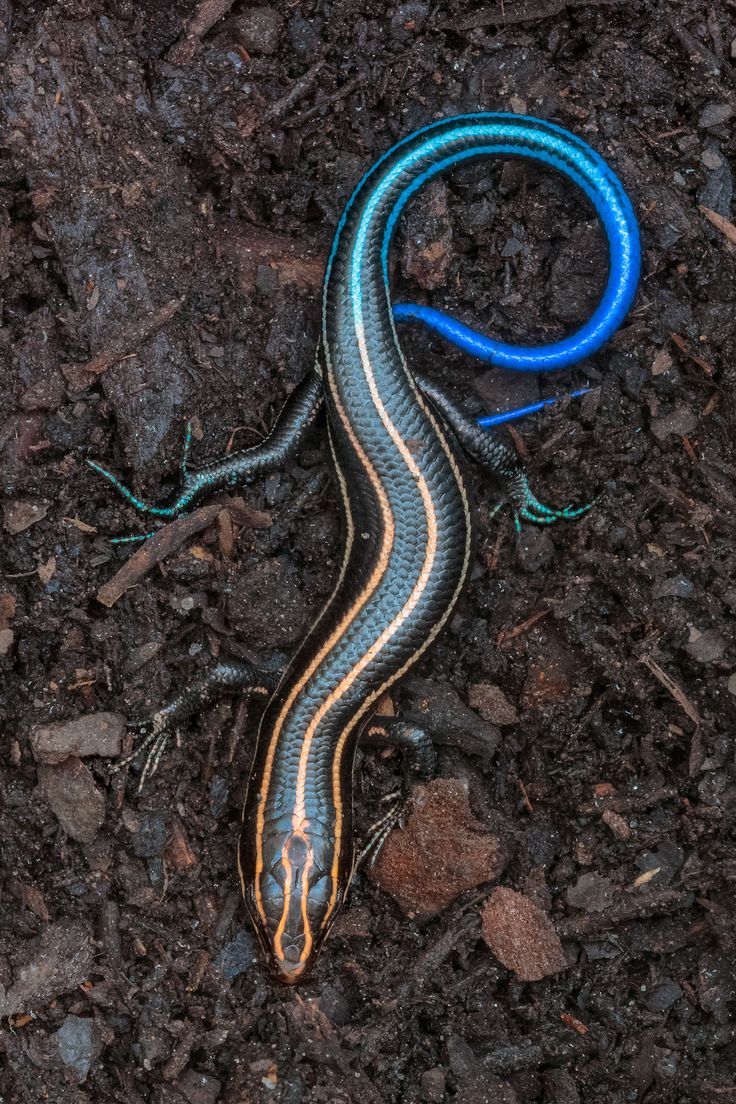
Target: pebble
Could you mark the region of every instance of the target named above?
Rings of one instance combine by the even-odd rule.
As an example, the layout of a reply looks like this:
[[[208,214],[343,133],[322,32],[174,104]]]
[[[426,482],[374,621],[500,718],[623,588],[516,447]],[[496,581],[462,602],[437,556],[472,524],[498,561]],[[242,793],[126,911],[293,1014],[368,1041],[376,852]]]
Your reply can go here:
[[[105,815],[105,795],[97,786],[89,769],[77,757],[68,757],[61,763],[54,765],[40,764],[38,770],[39,785],[52,811],[66,833],[79,843],[90,843],[103,823]]]
[[[710,664],[720,659],[724,654],[726,647],[726,641],[717,630],[711,629],[701,632],[695,628],[691,628],[690,637],[685,649],[690,657],[703,664]]]
[[[133,850],[136,856],[151,859],[160,857],[163,853],[168,839],[168,831],[165,819],[158,815],[146,815],[141,818],[132,834],[132,840]]]
[[[406,824],[390,834],[372,870],[372,876],[382,889],[395,898],[406,914],[436,915],[466,890],[497,878],[503,868],[504,858],[499,840],[485,829],[469,810],[467,787],[456,779],[437,779],[417,789]]]
[[[709,103],[703,110],[698,121],[699,127],[708,128],[718,126],[729,120],[733,114],[733,108],[728,104],[723,104]]]
[[[653,418],[651,424],[652,433],[658,441],[665,442],[670,435],[685,436],[693,432],[697,426],[698,420],[694,412],[689,407],[679,406],[669,413]]]
[[[550,919],[545,912],[524,895],[509,888],[497,887],[493,892],[484,907],[482,915],[482,930],[484,939],[496,957],[506,968],[512,970],[521,981],[537,981],[568,968],[560,940]]]
[[[14,643],[15,635],[13,630],[9,628],[0,629],[0,656],[8,656],[12,650]]]
[[[282,16],[273,8],[265,6],[249,8],[234,19],[234,34],[239,43],[250,52],[270,55],[276,52],[284,22]]]
[[[651,1011],[660,1012],[668,1009],[682,997],[684,991],[672,978],[666,977],[661,979],[654,989],[649,992],[644,1001],[645,1006]]]
[[[69,1014],[53,1037],[58,1049],[59,1056],[64,1066],[72,1072],[77,1082],[81,1083],[86,1080],[93,1061],[98,1057],[102,1050],[102,1045],[93,1019]]]
[[[37,727],[32,731],[30,739],[33,754],[37,762],[48,764],[58,764],[71,755],[78,756],[96,755],[110,757],[120,755],[122,739],[126,731],[125,719],[116,713],[101,712],[81,716],[67,722],[59,722]]]
[[[730,675],[727,683],[727,687],[728,691],[731,695],[736,696],[736,671]]]
[[[663,579],[656,583],[653,589],[653,598],[658,599],[664,597],[671,597],[689,598],[693,596],[695,588],[692,581],[683,576],[675,576],[667,579]]]
[[[518,1097],[511,1085],[485,1073],[481,1082],[462,1088],[453,1098],[453,1104],[518,1104]]]
[[[673,361],[672,356],[666,348],[660,348],[656,354],[651,366],[651,374],[655,377],[666,373],[672,367]]]
[[[4,527],[9,534],[15,535],[28,529],[46,516],[49,507],[47,503],[39,501],[15,499],[3,505]]]
[[[45,929],[34,951],[23,966],[16,970],[14,983],[5,994],[0,986],[0,1016],[4,1017],[39,1008],[48,1004],[58,996],[76,990],[87,978],[93,964],[93,950],[88,933],[82,926],[65,919]]]
[[[569,905],[573,907],[582,909],[587,912],[601,912],[606,910],[612,902],[615,887],[610,880],[594,872],[588,872],[579,876],[575,884],[567,890],[566,898]]]
[[[478,683],[469,687],[469,706],[475,710],[486,720],[500,726],[511,725],[518,722],[518,712],[499,687],[488,683]]]

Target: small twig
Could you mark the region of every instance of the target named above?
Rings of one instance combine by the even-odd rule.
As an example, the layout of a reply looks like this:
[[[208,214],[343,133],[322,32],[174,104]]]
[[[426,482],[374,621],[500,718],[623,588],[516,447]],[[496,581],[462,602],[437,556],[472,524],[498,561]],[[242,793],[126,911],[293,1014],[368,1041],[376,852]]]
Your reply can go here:
[[[345,84],[335,92],[323,98],[319,102],[293,118],[285,120],[284,126],[295,127],[301,125],[318,113],[323,108],[347,97],[364,85],[365,78],[362,74]]]
[[[685,355],[702,369],[708,376],[712,376],[714,371],[713,366],[693,352],[685,340],[677,333],[671,332],[670,336],[678,349]]]
[[[293,105],[297,103],[310,88],[325,63],[325,58],[320,58],[304,74],[295,81],[286,93],[267,108],[263,114],[262,119],[263,124],[280,120]]]
[[[193,536],[205,529],[215,521],[222,508],[219,504],[201,507],[190,514],[175,519],[144,543],[126,562],[113,577],[101,587],[97,594],[97,601],[110,608],[129,589],[137,584],[155,565],[176,550]]]
[[[173,318],[181,308],[183,300],[173,299],[153,312],[137,319],[123,328],[105,349],[83,365],[71,364],[63,366],[62,372],[75,391],[80,391],[92,385],[100,375],[135,351]]]
[[[717,212],[701,204],[698,208],[711,223],[715,227],[724,235],[729,242],[736,245],[736,225],[732,222]]]
[[[510,630],[502,630],[498,635],[496,642],[497,647],[503,647],[517,637],[521,635],[552,612],[552,607],[536,611],[525,621],[517,625]]]
[[[654,659],[648,656],[643,656],[640,661],[646,666],[684,711],[697,727],[703,722],[697,710],[692,704],[685,693],[676,681],[662,669]]]
[[[523,802],[525,807],[530,814],[534,814],[534,808],[529,798],[525,783],[520,779],[518,779],[518,785],[523,798]]]

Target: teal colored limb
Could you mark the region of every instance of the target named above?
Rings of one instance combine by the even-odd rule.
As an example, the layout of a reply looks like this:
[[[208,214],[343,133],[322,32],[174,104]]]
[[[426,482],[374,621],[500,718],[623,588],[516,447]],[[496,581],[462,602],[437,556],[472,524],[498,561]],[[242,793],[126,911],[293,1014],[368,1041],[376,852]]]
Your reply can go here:
[[[558,509],[551,508],[540,502],[533,493],[524,474],[519,472],[509,487],[509,499],[512,506],[514,518],[514,525],[517,533],[521,531],[521,521],[525,520],[535,524],[552,524],[559,520],[571,520],[579,517],[590,510],[594,503],[588,503],[578,507],[570,506]]]
[[[156,535],[156,531],[149,531],[148,533],[135,535],[131,535],[123,537],[113,538],[110,541],[111,544],[119,545],[123,544],[144,542],[145,541]]]
[[[191,495],[183,494],[169,507],[156,506],[145,502],[133,494],[116,476],[93,461],[86,459],[87,465],[108,481],[134,508],[143,513],[148,513],[158,517],[171,518],[176,516],[184,509],[191,499]]]

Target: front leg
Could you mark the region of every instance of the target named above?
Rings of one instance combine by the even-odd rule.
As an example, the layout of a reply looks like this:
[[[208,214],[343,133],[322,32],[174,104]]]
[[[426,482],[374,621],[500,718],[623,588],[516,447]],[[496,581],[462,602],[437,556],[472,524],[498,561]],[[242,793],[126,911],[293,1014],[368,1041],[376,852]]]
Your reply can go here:
[[[375,862],[389,834],[402,818],[411,783],[425,783],[435,777],[437,770],[437,755],[430,736],[422,728],[395,717],[375,716],[364,730],[360,740],[362,746],[396,747],[401,751],[405,782],[404,790],[390,795],[391,804],[387,812],[371,827],[368,841],[356,859],[356,869],[369,857],[371,867]]]
[[[515,528],[520,531],[522,519],[538,524],[550,524],[560,519],[571,520],[590,510],[590,503],[580,507],[567,507],[557,510],[542,504],[532,492],[526,475],[515,453],[495,434],[483,428],[466,416],[432,380],[420,374],[415,374],[416,383],[454,432],[463,449],[501,484],[505,496],[511,503],[514,513]]]
[[[113,769],[113,773],[128,764],[144,751],[148,752],[138,788],[140,792],[148,776],[154,774],[170,737],[182,722],[199,713],[219,699],[223,694],[240,693],[258,697],[265,702],[274,691],[279,676],[260,671],[248,663],[231,660],[219,661],[215,666],[197,676],[189,686],[145,721],[130,723],[129,728],[149,728],[147,735],[131,754],[118,762]]]
[[[138,511],[164,518],[173,518],[207,494],[222,488],[250,483],[257,477],[282,467],[287,459],[297,450],[320,411],[323,401],[322,380],[317,371],[312,371],[294,390],[284,404],[273,428],[266,439],[254,447],[240,451],[194,470],[187,470],[187,461],[191,436],[190,426],[187,427],[181,464],[181,486],[175,501],[168,506],[159,506],[147,503],[139,498],[114,475],[91,460],[86,461],[88,466],[108,480],[125,499]]]

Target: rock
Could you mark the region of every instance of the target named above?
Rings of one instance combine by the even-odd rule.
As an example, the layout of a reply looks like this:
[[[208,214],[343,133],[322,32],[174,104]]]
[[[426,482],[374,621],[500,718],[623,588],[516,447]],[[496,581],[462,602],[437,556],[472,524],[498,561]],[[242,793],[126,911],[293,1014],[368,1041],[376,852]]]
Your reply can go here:
[[[499,687],[488,683],[481,683],[470,686],[468,694],[470,707],[478,712],[482,718],[499,726],[511,725],[517,723],[519,718],[516,708],[508,700]]]
[[[615,887],[610,880],[594,872],[590,872],[581,875],[577,880],[576,884],[568,889],[566,896],[567,902],[573,907],[582,909],[587,912],[601,912],[606,910],[611,904]]]
[[[47,764],[58,764],[70,755],[79,756],[96,755],[110,757],[120,755],[121,743],[126,731],[125,718],[115,713],[101,712],[81,716],[67,722],[59,722],[37,727],[32,731],[30,739],[32,750],[36,761]]]
[[[0,629],[0,657],[5,657],[11,653],[14,643],[15,635],[12,629],[7,628],[5,629]]]
[[[467,790],[463,783],[453,779],[437,779],[417,790],[406,825],[390,834],[374,866],[372,876],[382,889],[391,894],[407,914],[436,915],[464,891],[497,878],[503,867],[503,856],[500,842],[475,819],[469,808]]]
[[[98,788],[89,769],[77,757],[69,757],[56,766],[40,765],[38,771],[39,785],[54,814],[63,828],[71,838],[81,843],[90,843],[105,819],[105,795]]]
[[[14,982],[6,994],[0,989],[0,1017],[5,1017],[45,1006],[58,996],[76,990],[87,978],[93,966],[93,950],[88,933],[78,924],[65,920],[52,925],[43,932],[34,952],[24,966],[17,970]]]
[[[432,290],[446,283],[448,268],[451,262],[453,249],[453,236],[449,213],[447,184],[440,179],[430,183],[416,199],[408,214],[402,259],[402,270],[405,276],[414,279],[424,290]]]
[[[644,1003],[650,1011],[659,1012],[667,1010],[683,996],[683,990],[672,978],[666,977],[661,979],[654,989],[647,994]]]
[[[56,1044],[61,1062],[71,1072],[79,1084],[86,1080],[93,1061],[99,1056],[103,1048],[94,1019],[68,1014],[60,1029],[54,1034],[53,1039]]]
[[[657,599],[670,596],[684,598],[689,598],[693,596],[695,590],[694,585],[690,580],[683,576],[675,576],[670,578],[659,580],[655,585],[653,589],[653,597]]]
[[[705,129],[721,125],[729,120],[733,114],[733,108],[728,104],[722,104],[710,103],[705,106],[698,121],[698,126]]]
[[[46,516],[49,504],[38,501],[16,499],[5,503],[3,507],[4,521],[4,527],[11,535],[15,535],[28,529]]]
[[[658,416],[652,419],[651,428],[654,437],[661,443],[665,442],[670,435],[686,436],[694,431],[698,423],[697,415],[690,408],[680,405],[668,414]]]
[[[414,677],[406,680],[403,685],[410,697],[403,710],[404,718],[431,732],[434,743],[458,748],[468,754],[489,757],[494,753],[500,741],[499,729],[481,717],[466,705],[452,687],[426,679]]]
[[[726,642],[717,630],[711,629],[701,632],[695,628],[691,628],[690,637],[685,649],[690,656],[697,661],[704,664],[710,664],[720,659],[724,654],[726,647]]]
[[[483,937],[496,957],[506,968],[511,970],[523,981],[536,981],[564,970],[568,967],[559,938],[549,917],[527,897],[509,888],[497,887],[493,892],[483,908],[482,925]]]
[[[141,817],[140,821],[135,824],[132,834],[132,840],[133,850],[136,856],[151,859],[160,857],[163,853],[167,843],[168,831],[165,819],[158,815],[152,814]]]
[[[249,8],[234,18],[233,24],[235,37],[242,46],[250,52],[270,55],[276,52],[284,22],[282,16],[273,8],[264,6]]]

